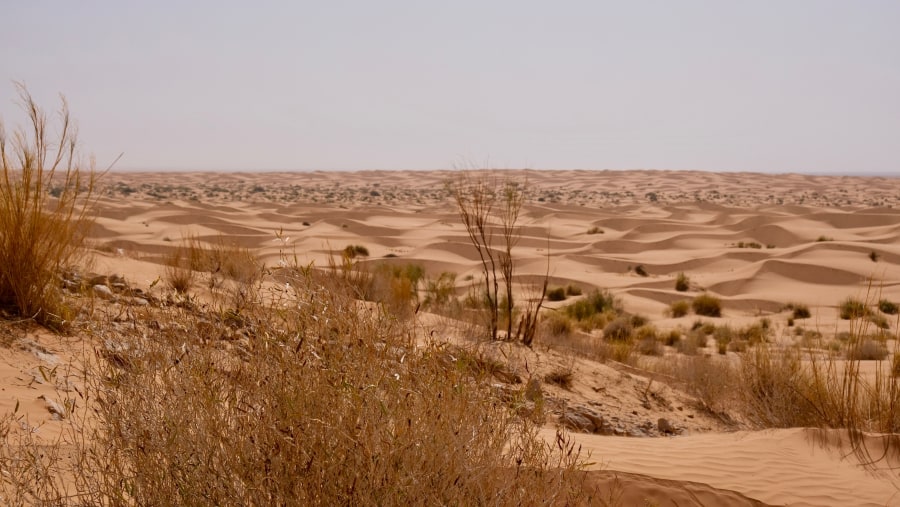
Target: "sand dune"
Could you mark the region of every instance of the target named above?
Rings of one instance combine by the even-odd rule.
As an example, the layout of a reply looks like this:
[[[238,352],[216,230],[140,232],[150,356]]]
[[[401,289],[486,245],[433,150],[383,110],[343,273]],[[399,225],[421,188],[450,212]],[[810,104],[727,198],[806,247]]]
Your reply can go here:
[[[879,297],[900,300],[900,179],[858,177],[655,171],[527,171],[507,173],[529,184],[531,191],[520,219],[522,237],[514,248],[520,283],[533,283],[546,273],[549,251],[551,284],[610,289],[631,312],[643,313],[662,328],[689,324],[696,316],[668,320],[663,313],[668,304],[707,291],[724,299],[724,322],[770,317],[776,334],[787,334],[787,315],[781,311],[787,302],[808,303],[821,330],[842,329],[834,307],[846,297],[865,295],[871,278]],[[284,254],[296,255],[301,262],[327,265],[330,254],[354,243],[370,249],[366,263],[420,264],[432,278],[447,270],[458,274],[457,289],[462,294],[479,281],[481,266],[443,184],[459,174],[449,171],[419,172],[366,171],[362,172],[240,173],[110,173],[91,238],[105,253],[98,254],[97,270],[118,270],[140,287],[163,272],[162,260],[185,236],[236,243],[255,250],[271,266]],[[632,439],[577,435],[584,446],[638,496],[626,497],[628,505],[640,505],[644,498],[656,499],[659,505],[754,505],[753,499],[773,505],[900,505],[894,484],[865,474],[852,459],[841,460],[841,452],[811,444],[807,430],[793,430],[731,434],[702,434],[666,439]],[[689,292],[675,292],[674,279],[683,271],[693,282]],[[613,481],[598,473],[591,480]],[[636,266],[641,266],[648,276],[638,276]]]
[[[848,449],[839,445],[821,444],[817,430],[790,429],[755,432],[707,434],[658,440],[588,435],[575,435],[579,442],[600,468],[647,475],[664,479],[704,483],[719,489],[734,491],[772,505],[788,505],[800,507],[830,505],[879,506],[900,504],[900,495],[895,485],[885,475],[875,475],[864,470],[852,454],[847,456]]]

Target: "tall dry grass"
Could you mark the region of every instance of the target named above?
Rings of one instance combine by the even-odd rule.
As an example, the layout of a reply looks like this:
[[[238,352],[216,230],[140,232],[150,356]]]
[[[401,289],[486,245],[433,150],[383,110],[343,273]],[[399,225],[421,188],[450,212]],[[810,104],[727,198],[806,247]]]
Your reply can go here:
[[[150,309],[125,326],[97,322],[94,332],[102,347],[87,362],[84,387],[74,396],[82,410],[68,419],[73,430],[58,448],[72,455],[39,463],[30,458],[40,449],[30,442],[0,441],[0,468],[16,470],[13,478],[0,478],[0,493],[8,504],[113,505],[555,505],[591,503],[579,470],[580,453],[562,436],[549,445],[538,436],[533,423],[517,414],[517,406],[451,348],[437,344],[417,347],[413,330],[381,306],[358,301],[352,281],[337,273],[294,266],[276,272],[278,283],[268,285],[270,291],[238,315],[200,311],[196,307],[174,306]]]
[[[58,114],[58,124],[55,132],[45,112],[40,108],[23,85],[16,84],[21,106],[27,116],[29,125],[15,129],[10,136],[0,122],[0,306],[12,309],[18,314],[57,329],[65,327],[72,317],[72,312],[62,303],[57,276],[60,271],[74,263],[80,254],[80,247],[91,222],[90,212],[94,201],[97,175],[92,162],[83,160],[78,151],[77,132],[70,119],[67,103],[63,97]]]

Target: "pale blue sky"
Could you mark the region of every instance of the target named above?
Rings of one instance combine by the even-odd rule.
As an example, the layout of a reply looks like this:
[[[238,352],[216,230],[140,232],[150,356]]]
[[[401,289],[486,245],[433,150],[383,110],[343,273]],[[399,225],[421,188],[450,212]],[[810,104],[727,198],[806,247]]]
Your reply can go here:
[[[124,152],[117,169],[436,169],[468,161],[502,167],[613,169],[636,168],[900,174],[900,1],[797,1],[415,1],[223,2],[3,1],[0,37],[0,113],[8,126],[19,122],[12,80],[24,81],[41,104],[55,106],[56,92],[64,93],[80,126],[82,143],[105,165]]]

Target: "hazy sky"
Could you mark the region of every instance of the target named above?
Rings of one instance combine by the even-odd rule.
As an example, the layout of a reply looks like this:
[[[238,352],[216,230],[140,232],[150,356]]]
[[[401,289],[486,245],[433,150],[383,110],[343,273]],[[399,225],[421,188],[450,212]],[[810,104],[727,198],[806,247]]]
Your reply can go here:
[[[467,161],[499,167],[566,168],[644,168],[900,174],[900,2],[894,0],[662,1],[385,1],[235,2],[3,1],[0,28],[0,112],[8,128],[20,122],[12,80],[23,81],[44,107],[56,106],[56,93],[64,93],[80,126],[82,144],[104,165],[124,151],[117,169],[442,169]]]

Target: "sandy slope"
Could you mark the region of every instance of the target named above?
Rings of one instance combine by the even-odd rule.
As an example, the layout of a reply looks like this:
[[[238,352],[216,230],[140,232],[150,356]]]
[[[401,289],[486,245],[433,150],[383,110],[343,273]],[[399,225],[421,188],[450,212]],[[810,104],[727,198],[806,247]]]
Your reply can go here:
[[[668,303],[708,290],[724,299],[725,320],[744,321],[770,316],[777,332],[787,336],[785,302],[808,303],[814,318],[798,323],[830,334],[847,326],[836,317],[836,305],[847,296],[865,295],[872,276],[877,295],[900,302],[900,208],[900,179],[650,171],[527,171],[509,174],[529,183],[532,193],[522,216],[522,237],[514,251],[523,280],[544,273],[550,253],[552,285],[610,288],[630,311],[642,313],[662,327],[689,326],[696,316],[674,319],[663,316]],[[479,263],[443,187],[454,172],[368,172],[350,173],[241,174],[237,173],[110,173],[91,241],[102,251],[95,258],[96,273],[123,273],[132,285],[145,289],[163,272],[162,261],[184,236],[226,240],[255,250],[269,265],[295,253],[301,261],[325,265],[331,252],[355,243],[369,248],[371,262],[420,263],[432,277],[445,270],[457,273],[459,294],[467,292],[467,275],[479,277]],[[679,491],[700,505],[745,505],[738,494],[733,502],[715,488],[730,490],[767,503],[798,505],[900,505],[892,484],[864,473],[852,460],[842,460],[840,453],[811,445],[803,429],[736,434],[692,432],[689,436],[661,439],[632,439],[580,435],[576,438],[609,470],[650,475],[657,478],[632,491],[659,499],[676,494],[668,480],[679,481]],[[38,367],[52,365],[52,360],[27,347],[6,352],[0,364],[0,411],[8,411],[19,398],[34,424],[48,421],[49,415],[37,396],[52,389],[34,381]],[[686,273],[694,284],[688,294],[674,291],[674,279],[680,271]],[[73,346],[38,337],[53,355]],[[602,390],[581,393],[603,403]],[[633,269],[641,264],[650,276],[638,276]],[[623,474],[623,481],[633,484],[636,477]]]

